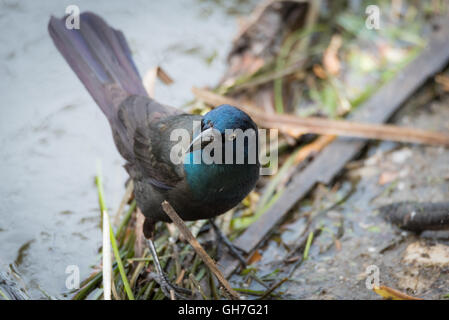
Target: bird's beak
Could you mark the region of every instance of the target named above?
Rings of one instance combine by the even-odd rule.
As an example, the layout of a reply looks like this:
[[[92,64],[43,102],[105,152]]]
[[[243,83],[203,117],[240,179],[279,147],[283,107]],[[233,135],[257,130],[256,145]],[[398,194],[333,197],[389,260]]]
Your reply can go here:
[[[215,129],[211,127],[201,132],[197,137],[193,139],[192,143],[190,144],[188,148],[188,152],[192,152],[196,150],[205,149],[203,148],[214,140],[215,133],[214,132]]]

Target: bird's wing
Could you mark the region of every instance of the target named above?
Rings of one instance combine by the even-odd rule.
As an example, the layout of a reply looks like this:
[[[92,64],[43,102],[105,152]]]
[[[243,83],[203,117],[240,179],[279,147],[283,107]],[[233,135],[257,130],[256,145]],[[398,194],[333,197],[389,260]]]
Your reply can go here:
[[[178,109],[164,106],[147,97],[137,96],[131,96],[122,103],[119,109],[118,115],[120,127],[116,130],[122,130],[127,135],[127,139],[132,145],[132,155],[131,164],[134,168],[132,175],[134,179],[144,179],[158,188],[169,189],[175,186],[183,177],[182,172],[179,167],[170,162],[169,156],[171,147],[171,144],[165,123],[174,116],[182,114]],[[120,142],[116,138],[116,143],[119,150],[121,149]]]

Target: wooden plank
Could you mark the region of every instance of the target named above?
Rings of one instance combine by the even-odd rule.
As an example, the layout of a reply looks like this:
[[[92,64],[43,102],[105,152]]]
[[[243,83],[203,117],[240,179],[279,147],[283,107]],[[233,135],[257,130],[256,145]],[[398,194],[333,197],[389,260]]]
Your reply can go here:
[[[249,252],[255,250],[270,234],[271,230],[282,222],[289,210],[319,182],[328,184],[341,172],[346,163],[358,155],[366,144],[365,140],[349,138],[338,138],[327,147],[302,171],[296,174],[281,196],[265,214],[248,228],[233,244]],[[386,122],[414,92],[424,84],[427,80],[445,67],[449,60],[449,22],[439,20],[437,30],[432,33],[429,43],[419,56],[407,66],[393,79],[379,90],[365,103],[351,115],[350,119],[362,122],[379,123]],[[225,277],[230,277],[240,263],[227,253],[217,262]]]

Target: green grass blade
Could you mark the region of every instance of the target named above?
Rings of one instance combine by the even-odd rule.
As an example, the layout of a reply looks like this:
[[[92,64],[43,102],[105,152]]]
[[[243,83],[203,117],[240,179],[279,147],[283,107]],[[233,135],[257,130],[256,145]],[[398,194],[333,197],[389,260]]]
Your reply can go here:
[[[125,289],[127,295],[129,300],[134,300],[134,296],[129,284],[125,271],[123,264],[118,248],[116,240],[115,235],[112,228],[110,222],[109,224],[110,238],[113,251],[114,255]],[[100,205],[101,212],[107,212],[104,197],[104,193],[102,181],[101,168],[99,164],[97,166],[97,173],[96,182],[97,186]],[[109,220],[107,213],[105,217]]]
[[[309,253],[309,252],[312,242],[314,236],[314,232],[312,231],[311,231],[308,236],[304,252],[303,260],[307,260]]]

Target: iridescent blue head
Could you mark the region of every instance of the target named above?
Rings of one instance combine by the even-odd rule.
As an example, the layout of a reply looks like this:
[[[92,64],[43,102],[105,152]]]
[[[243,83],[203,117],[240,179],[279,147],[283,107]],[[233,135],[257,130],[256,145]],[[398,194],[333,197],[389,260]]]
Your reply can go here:
[[[258,145],[258,137],[257,126],[251,118],[244,112],[230,105],[222,105],[205,114],[201,122],[201,132],[196,134],[185,156],[184,169],[188,183],[198,197],[214,197],[221,196],[224,200],[228,197],[235,199],[247,194],[253,187],[259,176]]]
[[[252,129],[257,131],[257,126],[249,116],[244,112],[237,108],[230,105],[224,104],[226,105],[221,105],[204,115],[203,122],[206,129],[212,127],[218,130],[224,135],[226,129],[241,129],[243,130]]]
[[[208,162],[206,158],[210,152],[214,160],[215,164],[233,164],[256,163],[258,158],[257,154],[258,138],[257,126],[247,114],[239,109],[230,105],[222,105],[207,113],[203,118],[201,122],[201,130],[197,133],[194,132],[194,137],[188,151],[195,153],[195,150],[202,150],[197,156],[201,154],[206,163]]]

